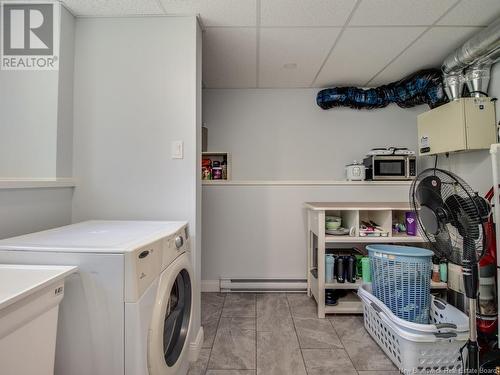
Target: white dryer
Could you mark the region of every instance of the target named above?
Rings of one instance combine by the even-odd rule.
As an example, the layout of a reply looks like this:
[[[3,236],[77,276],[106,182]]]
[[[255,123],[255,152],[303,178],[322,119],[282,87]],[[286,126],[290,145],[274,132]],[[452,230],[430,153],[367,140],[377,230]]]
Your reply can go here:
[[[79,267],[79,273],[67,279],[65,297],[60,307],[55,370],[55,375],[171,375],[186,374],[188,367],[188,350],[190,342],[193,298],[192,287],[193,278],[190,260],[188,227],[186,222],[134,221],[89,221],[0,241],[0,263],[74,265]]]

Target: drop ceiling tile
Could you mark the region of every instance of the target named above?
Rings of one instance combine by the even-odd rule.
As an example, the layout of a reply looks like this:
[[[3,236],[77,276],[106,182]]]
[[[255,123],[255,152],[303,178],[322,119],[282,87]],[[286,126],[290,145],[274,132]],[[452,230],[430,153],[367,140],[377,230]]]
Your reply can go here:
[[[361,86],[365,84],[379,71],[422,33],[426,29],[423,27],[378,27],[374,28],[349,28],[345,30],[315,82],[315,87],[325,87],[335,85],[346,85]]]
[[[200,14],[201,19],[204,26],[256,26],[256,13],[257,9],[256,0],[160,0],[168,14]]]
[[[346,21],[356,2],[355,0],[261,0],[261,26],[313,26],[317,27],[324,26],[342,26]]]
[[[476,27],[433,27],[420,38],[415,43],[368,84],[371,86],[377,86],[399,80],[412,73],[418,70],[432,67],[439,68],[448,54],[481,29]]]
[[[440,25],[463,25],[482,26],[486,26],[500,17],[500,0],[463,0],[437,23]]]
[[[206,88],[239,88],[256,87],[256,28],[209,28],[203,32],[203,81]]]
[[[261,30],[260,43],[259,87],[309,87],[314,79],[317,72],[338,35],[341,28],[266,28]]]
[[[74,16],[120,16],[131,15],[162,14],[163,12],[157,0],[63,0],[63,2]]]
[[[387,25],[431,25],[451,7],[458,0],[362,0],[361,4],[359,5],[350,21],[349,25],[362,26]]]

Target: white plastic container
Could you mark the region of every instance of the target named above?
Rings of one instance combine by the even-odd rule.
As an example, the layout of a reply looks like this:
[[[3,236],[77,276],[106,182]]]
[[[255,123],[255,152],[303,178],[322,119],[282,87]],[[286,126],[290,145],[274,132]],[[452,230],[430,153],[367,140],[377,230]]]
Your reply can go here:
[[[398,318],[379,300],[371,294],[371,285],[365,284],[358,289],[358,295],[361,299],[363,304],[365,328],[398,368],[402,373],[416,374],[423,373],[427,374],[438,373],[460,373],[463,364],[459,349],[466,343],[469,335],[468,328],[468,317],[457,309],[443,301],[433,297],[431,298],[430,315],[431,324],[424,324],[412,323]]]
[[[69,274],[76,272],[77,268],[68,266],[38,266],[0,265],[0,375],[26,375],[30,374],[45,375],[53,375],[58,315],[58,308],[64,294],[64,280]]]

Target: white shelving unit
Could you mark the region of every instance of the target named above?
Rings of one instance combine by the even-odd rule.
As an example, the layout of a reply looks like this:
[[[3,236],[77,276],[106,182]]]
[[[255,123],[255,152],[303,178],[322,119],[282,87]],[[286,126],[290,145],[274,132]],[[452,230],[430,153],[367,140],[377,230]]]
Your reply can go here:
[[[362,313],[362,305],[355,292],[362,283],[362,280],[358,280],[354,283],[340,283],[336,282],[330,283],[325,283],[325,256],[327,245],[386,243],[411,243],[416,244],[426,242],[421,236],[411,236],[392,233],[392,223],[394,218],[401,219],[403,213],[412,209],[408,203],[396,202],[365,202],[361,203],[347,202],[306,202],[308,223],[307,250],[307,291],[309,296],[313,296],[318,306],[318,318],[324,318],[325,314],[336,313],[353,314]],[[325,219],[326,215],[342,216],[342,226],[349,228],[354,227],[355,236],[334,236],[325,234]],[[372,220],[378,224],[389,234],[385,237],[378,237],[360,236],[359,228],[362,220]],[[325,289],[341,289],[350,291],[347,296],[340,298],[336,306],[325,306]],[[448,284],[431,282],[431,289],[446,289]],[[314,251],[317,251],[317,265],[315,261]],[[313,275],[312,271],[317,272],[317,278]]]

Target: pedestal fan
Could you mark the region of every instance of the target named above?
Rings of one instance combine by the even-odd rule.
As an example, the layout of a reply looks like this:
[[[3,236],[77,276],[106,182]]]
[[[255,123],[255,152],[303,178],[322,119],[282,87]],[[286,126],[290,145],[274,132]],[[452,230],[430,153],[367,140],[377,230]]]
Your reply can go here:
[[[483,225],[491,214],[491,208],[488,201],[478,195],[459,177],[450,172],[436,168],[429,168],[420,173],[413,182],[410,189],[410,203],[416,214],[422,236],[427,239],[436,255],[446,258],[449,262],[462,266],[465,294],[468,300],[469,312],[469,339],[466,345],[467,351],[467,359],[466,368],[469,374],[479,374],[479,353],[477,341],[476,318],[476,311],[478,291],[478,262],[486,248],[486,238]]]

